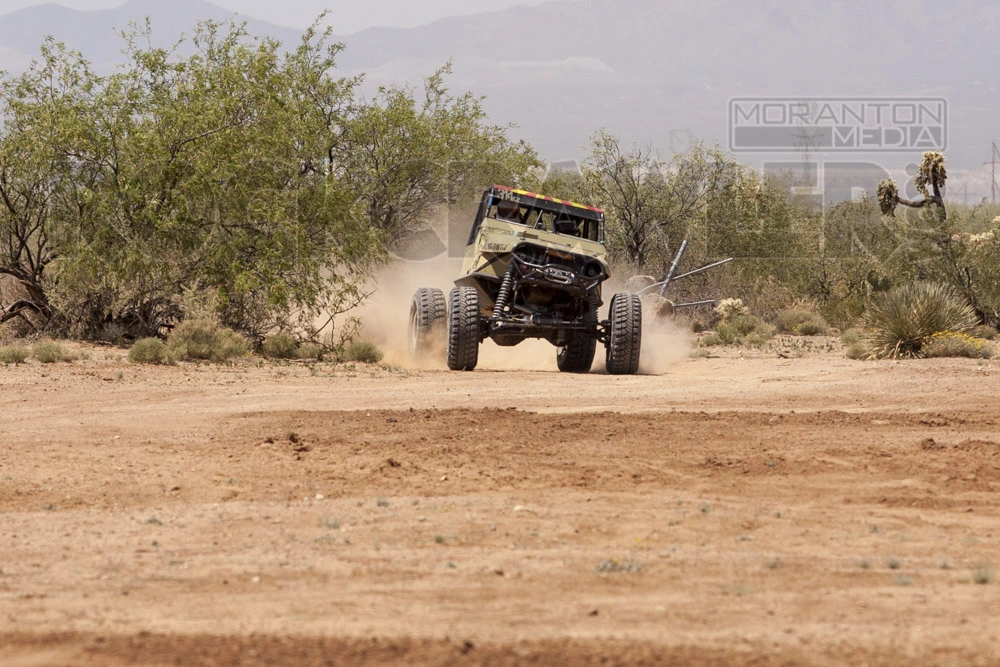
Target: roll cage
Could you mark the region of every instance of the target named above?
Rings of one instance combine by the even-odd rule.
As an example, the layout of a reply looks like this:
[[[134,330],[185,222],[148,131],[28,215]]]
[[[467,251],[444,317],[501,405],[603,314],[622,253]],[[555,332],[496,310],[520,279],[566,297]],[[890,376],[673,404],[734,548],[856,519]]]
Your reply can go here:
[[[521,190],[517,190],[503,186],[494,185],[484,193],[478,212],[470,233],[468,244],[474,243],[482,221],[486,218],[492,218],[524,226],[604,244],[604,212],[599,209]]]

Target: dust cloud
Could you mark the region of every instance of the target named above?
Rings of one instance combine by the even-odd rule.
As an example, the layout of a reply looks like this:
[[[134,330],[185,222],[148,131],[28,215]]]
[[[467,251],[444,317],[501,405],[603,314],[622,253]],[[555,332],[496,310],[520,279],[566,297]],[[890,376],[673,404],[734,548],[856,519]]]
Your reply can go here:
[[[360,311],[363,337],[379,346],[384,354],[384,362],[407,368],[427,370],[445,370],[445,341],[442,335],[441,348],[425,358],[413,359],[408,350],[408,329],[410,308],[414,292],[421,287],[439,288],[448,295],[461,268],[461,259],[440,258],[423,262],[399,261],[380,272],[375,278],[373,295]],[[651,313],[644,313],[643,332],[639,374],[660,376],[688,356],[691,346],[686,332],[670,320],[654,318]],[[528,340],[514,347],[499,347],[489,339],[481,345],[477,370],[515,370],[557,372],[556,348],[545,340]],[[605,373],[605,348],[599,343],[592,372]],[[605,304],[601,310],[601,319],[608,318],[608,303],[613,292],[605,286]]]
[[[643,312],[643,332],[638,373],[644,375],[663,375],[690,355],[691,347],[690,338],[685,329],[669,318],[657,318],[650,313]]]

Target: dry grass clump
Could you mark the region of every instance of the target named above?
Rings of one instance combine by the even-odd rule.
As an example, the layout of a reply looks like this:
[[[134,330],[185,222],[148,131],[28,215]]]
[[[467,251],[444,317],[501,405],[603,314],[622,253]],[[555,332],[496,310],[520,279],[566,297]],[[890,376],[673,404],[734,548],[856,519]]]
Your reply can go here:
[[[153,337],[148,337],[137,340],[130,349],[128,355],[128,360],[133,363],[160,364],[167,362],[168,359],[166,346],[160,339]]]
[[[975,327],[968,332],[971,335],[977,338],[987,340],[993,340],[1000,333],[995,327],[988,325],[981,325]]]
[[[923,347],[923,355],[927,357],[961,357],[987,359],[993,357],[993,349],[991,344],[986,340],[964,333],[949,331],[941,331],[931,335]]]
[[[250,350],[249,342],[237,333],[213,320],[205,318],[182,321],[172,332],[167,341],[167,355],[178,360],[206,360],[216,362],[222,362],[237,357],[246,356]]]
[[[871,350],[865,342],[861,341],[856,341],[846,346],[845,355],[848,359],[857,360],[862,360],[870,358],[871,354]]]
[[[382,352],[375,344],[368,341],[354,341],[344,350],[343,359],[347,361],[369,363],[377,363],[382,360],[383,356]]]
[[[873,298],[867,316],[867,327],[870,333],[871,356],[880,358],[920,357],[924,355],[924,348],[933,334],[940,332],[954,332],[963,333],[973,328],[978,321],[972,308],[947,285],[931,282],[917,282],[896,287]]]
[[[825,319],[818,314],[802,308],[792,308],[780,312],[776,318],[775,323],[779,332],[792,335],[807,336],[824,335],[828,333],[829,327]]]
[[[54,340],[42,340],[32,346],[32,353],[37,360],[44,363],[70,362],[76,360],[76,356]]]
[[[0,347],[0,363],[7,365],[24,363],[29,357],[31,352],[27,347],[17,344]]]

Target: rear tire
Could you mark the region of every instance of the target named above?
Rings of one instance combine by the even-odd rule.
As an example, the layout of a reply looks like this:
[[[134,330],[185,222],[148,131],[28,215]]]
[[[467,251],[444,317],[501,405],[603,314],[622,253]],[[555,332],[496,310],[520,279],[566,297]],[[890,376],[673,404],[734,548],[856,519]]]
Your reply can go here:
[[[557,364],[560,371],[570,373],[588,373],[591,369],[596,350],[596,338],[578,338],[570,340],[568,344],[559,348],[557,354]]]
[[[442,290],[433,288],[419,288],[415,293],[411,304],[409,324],[409,351],[412,358],[424,357],[435,353],[439,354],[444,342],[444,332],[447,310],[445,298]]]
[[[588,373],[591,369],[596,350],[597,339],[591,337],[572,339],[564,346],[558,348],[557,357],[557,364],[560,371],[570,373]],[[598,299],[595,295],[592,300],[593,306],[584,315],[585,322],[596,332],[597,318],[597,307]]]
[[[465,287],[457,287],[451,290],[448,316],[447,363],[450,370],[472,371],[476,366],[478,361],[480,321],[480,310],[479,297],[475,288]]]
[[[613,297],[611,305],[610,334],[607,346],[606,368],[609,373],[618,375],[636,373],[638,369],[641,343],[642,313],[642,305],[639,297],[625,293],[618,293]]]

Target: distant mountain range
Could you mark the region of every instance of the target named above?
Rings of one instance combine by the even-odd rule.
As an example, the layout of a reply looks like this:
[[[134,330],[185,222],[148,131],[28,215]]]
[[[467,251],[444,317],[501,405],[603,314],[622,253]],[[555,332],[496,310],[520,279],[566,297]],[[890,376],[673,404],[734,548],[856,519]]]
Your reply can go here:
[[[450,59],[454,62],[453,88],[485,94],[492,120],[517,124],[518,132],[549,159],[583,157],[588,137],[600,126],[663,151],[683,148],[695,137],[727,145],[729,98],[756,96],[933,96],[947,99],[950,129],[947,155],[952,167],[980,170],[994,140],[1000,141],[1000,69],[1000,43],[994,33],[1000,22],[1000,3],[978,0],[933,3],[928,0],[826,0],[820,4],[789,0],[699,0],[556,0],[539,5],[445,19],[412,29],[370,29],[340,38],[348,45],[339,62],[345,73],[365,72],[368,87],[390,82],[418,82]],[[0,67],[16,73],[25,67],[46,33],[79,49],[100,68],[121,60],[118,30],[149,15],[157,45],[168,46],[203,18],[228,19],[234,14],[202,0],[131,0],[117,9],[80,12],[49,3],[0,16]],[[251,32],[294,42],[299,31],[240,16]],[[915,153],[877,158],[898,165],[920,157]]]

